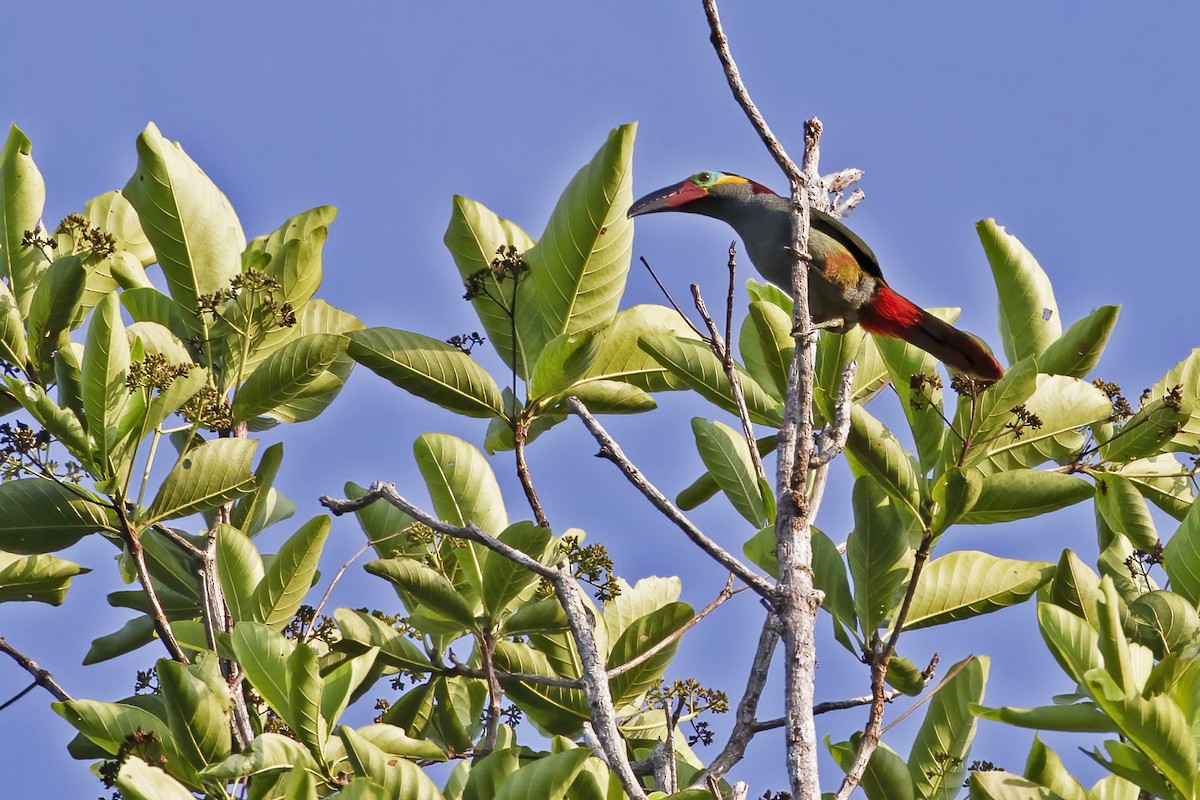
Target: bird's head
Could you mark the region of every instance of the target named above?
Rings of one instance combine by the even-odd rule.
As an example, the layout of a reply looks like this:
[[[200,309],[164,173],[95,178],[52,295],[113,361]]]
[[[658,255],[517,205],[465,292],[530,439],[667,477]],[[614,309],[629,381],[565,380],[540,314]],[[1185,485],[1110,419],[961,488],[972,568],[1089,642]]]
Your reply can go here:
[[[628,210],[628,217],[663,211],[678,211],[703,214],[719,217],[723,215],[717,210],[750,200],[753,196],[762,194],[775,195],[772,190],[756,182],[735,174],[712,171],[702,171],[677,184],[652,192],[635,202]]]

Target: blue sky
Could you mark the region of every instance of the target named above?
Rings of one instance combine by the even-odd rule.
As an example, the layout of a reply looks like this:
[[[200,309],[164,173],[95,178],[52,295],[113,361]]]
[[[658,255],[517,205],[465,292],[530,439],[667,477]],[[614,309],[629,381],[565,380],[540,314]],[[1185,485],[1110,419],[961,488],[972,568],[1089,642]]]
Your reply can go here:
[[[185,149],[230,197],[251,237],[316,204],[340,208],[326,249],[323,297],[366,321],[444,337],[478,328],[442,241],[453,193],[465,194],[538,235],[562,187],[617,124],[638,120],[635,195],[706,169],[734,171],[782,189],[783,183],[726,89],[697,2],[339,4],[333,3],[57,3],[54,16],[33,4],[6,11],[0,56],[0,123],[16,122],[30,137],[48,188],[47,220],[52,224],[97,194],[123,186],[134,168],[134,139],[150,120]],[[873,246],[893,287],[925,306],[962,305],[961,322],[999,349],[994,288],[973,225],[993,216],[1032,250],[1053,280],[1065,324],[1103,304],[1122,303],[1122,316],[1097,373],[1137,395],[1196,345],[1193,189],[1199,184],[1196,9],[1182,4],[1054,3],[796,3],[726,4],[723,16],[744,76],[775,131],[798,158],[802,120],[815,114],[825,122],[824,169],[864,168],[867,199],[847,222]],[[281,488],[301,506],[297,523],[318,512],[317,495],[340,493],[344,481],[392,480],[414,497],[424,498],[409,448],[422,431],[446,431],[480,443],[484,426],[432,410],[361,370],[326,416],[288,431]],[[622,576],[684,574],[686,600],[702,606],[724,583],[720,570],[685,551],[676,532],[648,511],[575,424],[565,424],[536,443],[529,456],[553,525],[582,528],[611,547]],[[112,699],[128,693],[132,671],[161,655],[151,648],[102,668],[77,667],[93,638],[120,627],[126,616],[103,601],[116,586],[111,547],[86,542],[65,555],[95,569],[78,579],[64,609],[0,605],[0,633],[51,671],[76,696]],[[1032,608],[1022,607],[963,626],[951,641],[937,631],[905,637],[904,652],[917,662],[939,647],[946,665],[972,652],[994,655],[988,702],[1032,706],[1069,687],[1031,631]],[[72,733],[37,691],[0,714],[0,769],[13,796],[89,797],[101,788],[62,748]],[[639,221],[635,245],[680,297],[694,280],[719,294],[730,231],[707,219],[660,217]],[[655,482],[671,495],[698,474],[688,419],[714,410],[687,398],[671,396],[654,415],[613,421],[610,429]],[[758,629],[759,608],[742,596],[688,638],[680,665],[736,696]],[[1048,522],[955,532],[947,545],[1052,561],[1065,546],[1095,560],[1090,505],[1059,513]],[[818,698],[864,694],[868,675],[824,636]],[[742,768],[755,796],[782,785],[781,736],[767,735]],[[1030,736],[984,725],[974,755],[1020,770]],[[849,529],[847,472],[840,467],[819,523],[837,540]],[[745,534],[733,511],[711,502],[696,517],[715,538],[736,546]],[[362,542],[353,520],[336,521],[322,567],[329,576]],[[383,606],[395,597],[383,582],[360,575],[338,593],[342,604]],[[632,271],[625,305],[659,300],[648,277]],[[495,461],[513,513],[524,510],[507,457]],[[24,686],[25,673],[0,660],[0,696]],[[839,739],[865,716],[850,711],[820,726]],[[903,753],[915,724],[894,731]]]

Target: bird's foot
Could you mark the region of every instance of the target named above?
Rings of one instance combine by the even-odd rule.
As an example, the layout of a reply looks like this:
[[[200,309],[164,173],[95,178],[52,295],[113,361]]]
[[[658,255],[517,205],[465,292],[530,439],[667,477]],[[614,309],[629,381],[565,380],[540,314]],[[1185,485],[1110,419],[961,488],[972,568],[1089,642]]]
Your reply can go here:
[[[811,323],[806,329],[802,326],[794,326],[791,332],[792,337],[799,339],[807,337],[806,344],[811,344],[816,338],[822,330],[831,330],[835,332],[839,332],[845,328],[845,320],[842,318],[833,318]]]

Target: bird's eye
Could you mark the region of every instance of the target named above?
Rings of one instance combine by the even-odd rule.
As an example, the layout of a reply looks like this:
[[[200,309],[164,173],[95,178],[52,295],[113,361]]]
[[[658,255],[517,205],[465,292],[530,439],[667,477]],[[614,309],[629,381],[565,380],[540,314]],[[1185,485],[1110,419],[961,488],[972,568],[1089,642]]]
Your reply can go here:
[[[695,182],[702,185],[712,182],[714,176],[709,172],[700,172],[695,177]]]

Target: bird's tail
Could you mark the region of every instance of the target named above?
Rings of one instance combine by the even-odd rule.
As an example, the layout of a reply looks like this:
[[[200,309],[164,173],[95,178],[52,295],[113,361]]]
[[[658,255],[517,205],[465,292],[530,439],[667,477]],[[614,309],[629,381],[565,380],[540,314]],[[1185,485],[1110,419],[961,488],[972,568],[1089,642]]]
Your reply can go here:
[[[977,378],[996,380],[1002,377],[1004,370],[994,356],[972,335],[959,330],[925,311],[886,286],[882,286],[872,302],[860,310],[859,323],[867,332],[899,338],[931,354],[949,367]]]

